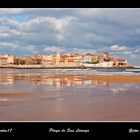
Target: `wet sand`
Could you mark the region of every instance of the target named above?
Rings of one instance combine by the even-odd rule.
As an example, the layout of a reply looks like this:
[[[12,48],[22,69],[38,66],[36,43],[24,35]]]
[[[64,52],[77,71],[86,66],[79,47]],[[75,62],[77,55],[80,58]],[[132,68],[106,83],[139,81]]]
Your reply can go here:
[[[65,74],[50,74],[46,73],[22,74],[12,74],[0,74],[0,121],[140,121],[140,76],[114,75],[99,75]]]
[[[110,82],[114,82],[117,83],[115,82],[124,83],[132,83],[132,82],[136,83],[140,83],[140,76],[134,76],[130,75],[132,76],[124,75],[89,75],[91,76],[87,76],[87,78],[90,77],[94,79],[103,80]]]
[[[0,97],[11,97],[9,98],[14,97],[22,97],[31,96],[32,93],[18,93],[14,92],[16,93],[0,93]]]

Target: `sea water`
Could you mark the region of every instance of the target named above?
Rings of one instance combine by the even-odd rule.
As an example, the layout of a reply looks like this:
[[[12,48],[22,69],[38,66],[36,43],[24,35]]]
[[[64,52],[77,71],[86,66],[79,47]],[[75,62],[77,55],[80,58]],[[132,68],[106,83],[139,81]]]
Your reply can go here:
[[[136,68],[132,69],[118,68],[113,69],[115,68],[111,69],[112,68],[103,68],[95,69],[89,68],[87,69],[0,69],[0,73],[70,73],[85,74],[94,74],[109,75],[107,74],[112,75],[140,75],[140,69],[134,69]]]

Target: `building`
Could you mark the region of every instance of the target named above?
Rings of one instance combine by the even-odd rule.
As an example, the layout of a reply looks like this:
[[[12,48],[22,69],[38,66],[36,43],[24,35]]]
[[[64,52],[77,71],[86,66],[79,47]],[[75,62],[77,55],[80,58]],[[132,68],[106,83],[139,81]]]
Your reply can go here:
[[[7,60],[8,58],[4,56],[0,56],[0,65],[7,65]]]
[[[81,63],[83,61],[84,55],[78,54],[76,54],[74,58],[74,61],[77,63]]]
[[[42,58],[42,64],[45,65],[53,65],[54,64],[53,61],[53,55],[47,55],[49,56],[43,55]]]
[[[103,54],[103,58],[104,60],[108,60],[109,58],[109,53],[108,52],[104,52]]]
[[[99,63],[102,63],[104,61],[103,56],[104,55],[100,54],[99,53],[98,58]]]
[[[98,60],[98,54],[93,54],[92,56],[92,60],[93,62],[97,62]]]
[[[9,65],[14,64],[14,56],[10,55],[1,55],[0,58],[0,65]]]
[[[14,56],[10,55],[8,55],[4,57],[7,57],[7,64],[10,65],[14,64]]]
[[[90,55],[85,55],[83,59],[83,62],[92,62],[92,56]]]
[[[128,63],[126,59],[122,58],[115,57],[113,58],[114,66],[128,66]]]
[[[59,64],[61,56],[60,51],[60,49],[57,49],[56,56],[56,64]]]

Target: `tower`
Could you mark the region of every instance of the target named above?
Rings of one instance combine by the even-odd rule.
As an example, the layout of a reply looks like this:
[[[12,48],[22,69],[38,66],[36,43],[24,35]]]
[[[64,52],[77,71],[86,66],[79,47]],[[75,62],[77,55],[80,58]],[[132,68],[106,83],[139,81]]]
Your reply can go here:
[[[59,64],[61,55],[60,53],[60,49],[58,48],[56,51],[56,64]]]

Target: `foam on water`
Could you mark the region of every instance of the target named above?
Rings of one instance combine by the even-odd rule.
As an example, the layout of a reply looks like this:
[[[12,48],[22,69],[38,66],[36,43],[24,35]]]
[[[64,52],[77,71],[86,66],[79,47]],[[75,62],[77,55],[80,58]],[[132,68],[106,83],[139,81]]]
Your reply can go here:
[[[0,73],[70,73],[85,74],[94,74],[109,75],[140,75],[140,69],[93,69],[89,68],[91,69],[0,69]]]

